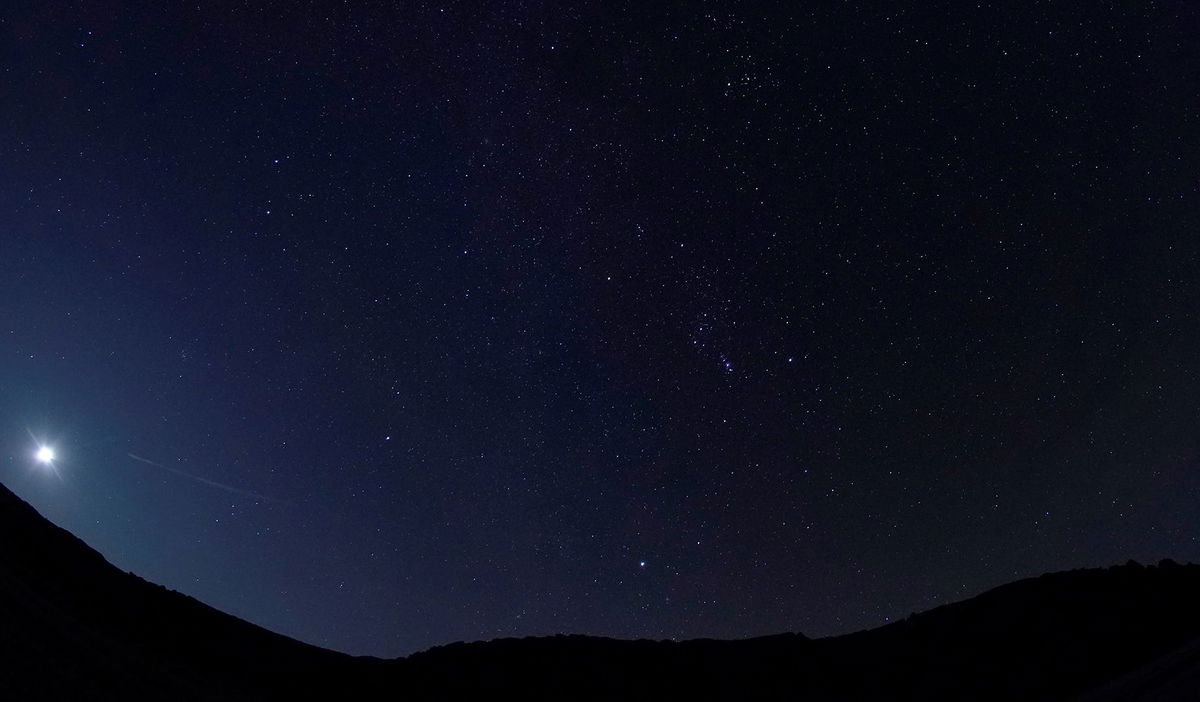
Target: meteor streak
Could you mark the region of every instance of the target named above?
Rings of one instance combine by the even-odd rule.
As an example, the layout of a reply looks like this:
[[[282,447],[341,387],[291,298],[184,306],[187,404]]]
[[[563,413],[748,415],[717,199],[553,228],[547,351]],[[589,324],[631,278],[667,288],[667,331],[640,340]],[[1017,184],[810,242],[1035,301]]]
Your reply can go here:
[[[272,497],[241,489],[191,474],[183,471],[137,455],[132,453],[127,453],[129,457],[135,461],[162,469],[175,474],[212,487],[235,494],[265,501],[275,501]]]

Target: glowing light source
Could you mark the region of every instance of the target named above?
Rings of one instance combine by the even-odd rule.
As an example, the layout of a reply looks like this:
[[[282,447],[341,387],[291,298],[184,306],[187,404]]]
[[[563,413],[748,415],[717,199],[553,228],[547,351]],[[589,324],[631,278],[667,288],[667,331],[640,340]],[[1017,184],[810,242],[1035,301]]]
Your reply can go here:
[[[50,463],[54,460],[55,456],[53,449],[47,446],[40,446],[35,454],[37,461],[44,463]]]

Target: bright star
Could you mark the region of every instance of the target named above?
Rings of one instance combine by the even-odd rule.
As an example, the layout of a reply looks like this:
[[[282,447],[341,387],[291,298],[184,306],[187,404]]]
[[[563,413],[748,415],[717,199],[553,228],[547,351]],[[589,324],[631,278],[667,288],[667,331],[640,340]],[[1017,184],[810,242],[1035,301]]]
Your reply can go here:
[[[37,461],[48,464],[53,462],[55,455],[53,449],[47,446],[40,446],[35,454]]]

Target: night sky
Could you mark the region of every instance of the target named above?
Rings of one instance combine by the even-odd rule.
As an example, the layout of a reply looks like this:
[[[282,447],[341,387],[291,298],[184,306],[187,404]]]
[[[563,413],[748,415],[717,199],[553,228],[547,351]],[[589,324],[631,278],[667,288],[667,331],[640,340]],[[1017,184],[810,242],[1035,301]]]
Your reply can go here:
[[[737,637],[792,630],[819,637],[871,626],[1043,571],[1154,559],[1200,560],[1200,43],[1200,10],[1194,2],[624,3],[146,3],[17,2],[0,9],[0,481],[120,567],[286,635],[346,652],[394,657],[448,641],[565,633],[654,638]],[[56,450],[51,465],[34,460],[40,444]]]

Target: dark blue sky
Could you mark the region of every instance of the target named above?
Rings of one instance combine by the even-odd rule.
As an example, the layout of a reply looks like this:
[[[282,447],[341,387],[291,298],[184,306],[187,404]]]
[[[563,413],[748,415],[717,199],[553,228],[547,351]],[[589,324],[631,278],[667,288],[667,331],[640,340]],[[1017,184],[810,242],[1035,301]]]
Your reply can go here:
[[[797,629],[815,637],[867,627],[1040,571],[1137,559],[1198,560],[1200,257],[1197,9],[1185,1],[1082,3],[691,3],[417,3],[261,4],[8,3],[0,21],[0,481],[123,568],[271,629],[334,649],[392,657],[453,640],[568,632],[634,637],[745,636]],[[56,448],[58,477],[32,460],[38,440]]]

